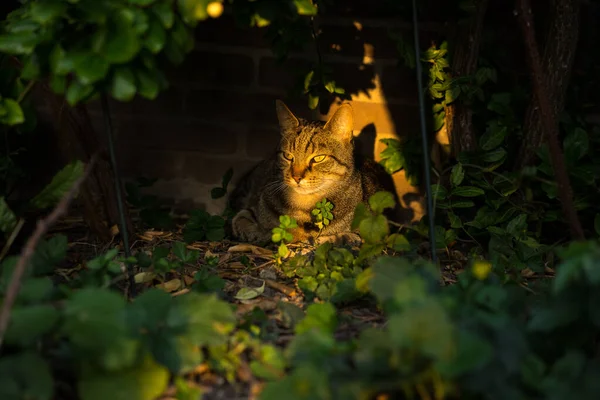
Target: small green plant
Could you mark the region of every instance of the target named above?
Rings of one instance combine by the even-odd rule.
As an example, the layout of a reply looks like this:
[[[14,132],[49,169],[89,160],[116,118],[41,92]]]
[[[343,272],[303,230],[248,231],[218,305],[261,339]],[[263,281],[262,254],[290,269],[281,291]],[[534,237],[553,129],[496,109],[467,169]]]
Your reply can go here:
[[[218,199],[224,197],[227,193],[227,188],[233,176],[233,169],[229,168],[225,173],[222,178],[222,182],[220,187],[215,187],[211,189],[211,198],[214,199]]]
[[[154,195],[142,194],[140,189],[150,187],[155,183],[157,179],[150,179],[141,177],[135,182],[127,182],[125,186],[127,197],[127,202],[139,210],[139,217],[144,223],[153,228],[162,229],[170,229],[176,226],[170,214],[170,208],[162,205],[158,197]]]
[[[286,215],[279,217],[280,225],[272,229],[272,240],[275,244],[279,243],[278,249],[275,255],[275,259],[277,264],[281,264],[283,258],[287,257],[289,254],[289,250],[286,243],[290,243],[293,239],[293,234],[288,230],[298,228],[296,220]]]
[[[203,210],[193,210],[191,215],[184,228],[183,233],[184,240],[188,243],[195,241],[209,240],[210,241],[221,241],[225,236],[225,225],[226,221],[223,217],[216,215],[211,215],[207,212]]]
[[[334,216],[332,212],[334,205],[325,198],[324,199],[316,203],[315,209],[313,209],[311,213],[313,217],[314,223],[319,229],[321,231],[333,220]]]

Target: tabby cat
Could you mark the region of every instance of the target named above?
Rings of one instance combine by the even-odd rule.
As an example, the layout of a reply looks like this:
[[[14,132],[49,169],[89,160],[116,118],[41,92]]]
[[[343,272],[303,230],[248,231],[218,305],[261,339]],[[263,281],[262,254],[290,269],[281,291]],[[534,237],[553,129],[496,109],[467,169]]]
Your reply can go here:
[[[260,162],[242,178],[230,196],[230,207],[237,212],[232,221],[232,233],[238,239],[249,242],[270,242],[272,228],[279,226],[279,215],[289,215],[298,221],[298,228],[291,231],[295,241],[310,241],[317,236],[318,230],[311,222],[311,212],[317,202],[326,197],[334,206],[334,218],[318,236],[318,244],[326,241],[354,243],[361,240],[355,233],[351,233],[351,224],[356,206],[377,191],[382,189],[379,178],[386,172],[371,159],[355,167],[353,136],[353,113],[350,104],[343,104],[327,122],[310,121],[296,117],[281,100],[276,100],[276,109],[281,136],[277,151],[269,158]]]

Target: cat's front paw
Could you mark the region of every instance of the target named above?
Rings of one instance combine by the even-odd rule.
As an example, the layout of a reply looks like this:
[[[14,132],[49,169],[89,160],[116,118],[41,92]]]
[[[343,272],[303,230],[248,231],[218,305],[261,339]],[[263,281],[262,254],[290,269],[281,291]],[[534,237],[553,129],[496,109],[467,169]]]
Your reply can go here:
[[[232,220],[232,229],[234,237],[239,240],[245,242],[253,243],[266,242],[270,240],[270,234],[263,231],[250,211],[245,209],[237,213]]]
[[[318,237],[315,241],[315,245],[320,245],[326,242],[330,242],[338,246],[348,245],[351,246],[360,246],[362,243],[362,239],[358,234],[351,232],[344,232],[336,234],[323,236]]]

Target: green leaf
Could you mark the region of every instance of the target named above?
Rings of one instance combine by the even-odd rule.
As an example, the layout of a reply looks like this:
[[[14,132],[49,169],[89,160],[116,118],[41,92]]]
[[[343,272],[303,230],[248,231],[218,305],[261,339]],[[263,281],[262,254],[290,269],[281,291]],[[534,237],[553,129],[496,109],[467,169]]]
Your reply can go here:
[[[160,1],[162,2],[158,2],[152,6],[152,10],[154,14],[158,17],[161,22],[166,29],[171,29],[174,23],[175,14],[172,7],[170,3]]]
[[[119,67],[114,70],[111,88],[111,93],[114,98],[120,101],[130,101],[135,96],[136,92],[135,76],[130,68],[126,67]]]
[[[105,50],[103,54],[107,61],[114,64],[120,64],[129,62],[136,56],[140,49],[141,45],[132,22],[127,14],[126,9],[122,9],[113,16],[112,21],[112,25],[107,40]]]
[[[78,393],[82,400],[152,400],[158,398],[166,389],[168,385],[170,375],[168,369],[154,361],[150,355],[146,355],[141,364],[124,370],[117,371],[107,374],[88,368],[83,369],[81,379],[78,383]]]
[[[507,224],[506,231],[512,235],[518,237],[527,227],[527,214],[521,214],[512,220]]]
[[[45,24],[62,15],[66,10],[67,4],[60,0],[48,0],[40,2],[40,1],[32,3],[30,10],[31,16],[33,20],[41,24]]]
[[[317,7],[309,0],[293,0],[295,5],[297,9],[298,14],[301,15],[313,16],[317,14]]]
[[[15,215],[9,207],[4,198],[5,197],[0,197],[0,231],[7,233],[12,232],[15,227],[17,223],[17,219]]]
[[[338,324],[336,308],[330,303],[318,303],[316,304],[311,304],[306,311],[306,317],[296,324],[294,330],[296,334],[300,335],[314,329],[323,333],[329,334],[333,334]]]
[[[14,100],[9,98],[4,98],[0,104],[4,107],[6,113],[0,117],[0,124],[8,125],[11,126],[21,124],[25,121],[23,111],[21,107],[18,102]]]
[[[377,215],[368,217],[362,220],[359,225],[359,229],[361,237],[368,243],[373,244],[381,242],[389,233],[389,228],[387,220],[385,216],[381,215]]]
[[[484,195],[485,193],[483,189],[472,186],[462,186],[460,187],[453,188],[451,192],[450,191],[451,196],[470,197],[474,197]]]
[[[67,89],[66,96],[67,101],[69,105],[74,106],[79,103],[88,99],[92,95],[94,91],[94,87],[90,85],[84,85],[77,80],[71,82]]]
[[[59,313],[55,308],[49,305],[31,305],[33,306],[15,307],[11,313],[11,317],[5,339],[7,344],[14,345],[29,346],[34,344],[36,340],[52,330],[56,325],[59,319]]]
[[[503,142],[505,137],[507,133],[507,127],[501,126],[497,123],[491,123],[486,131],[481,137],[479,141],[480,148],[485,151],[489,151],[494,149],[499,146]]]
[[[446,361],[451,359],[455,351],[454,334],[454,326],[445,310],[439,302],[432,298],[423,301],[420,305],[408,308],[401,314],[392,315],[389,320],[388,327],[391,339],[396,345],[411,349],[420,352],[437,360]]]
[[[26,31],[24,32],[17,32],[0,35],[0,53],[5,53],[15,55],[22,55],[31,54],[34,50],[40,37],[36,32]]]
[[[238,291],[234,297],[239,300],[249,300],[257,297],[261,295],[264,291],[266,282],[264,280],[263,283],[261,287],[243,287]]]
[[[396,233],[391,235],[386,239],[386,243],[388,247],[396,251],[409,251],[411,248],[410,244],[405,236],[401,234]]]
[[[148,6],[156,2],[158,0],[127,0],[130,4],[142,6],[143,7]]]
[[[453,212],[449,211],[448,213],[448,217],[451,225],[451,228],[453,228],[457,229],[463,227],[462,222],[459,217],[455,214]]]
[[[441,112],[434,115],[433,127],[433,131],[436,132],[438,131],[444,126],[445,122],[445,112]]]
[[[452,103],[453,102],[457,99],[461,92],[461,90],[460,86],[456,85],[451,85],[451,86],[445,93],[445,100],[447,105]]]
[[[36,196],[31,201],[31,205],[38,209],[44,209],[56,205],[71,188],[76,180],[82,176],[84,171],[84,164],[79,160],[65,166],[65,167],[55,175],[49,185],[48,185]]]
[[[443,362],[438,364],[443,373],[447,374],[452,377],[457,377],[470,371],[478,370],[492,360],[494,353],[494,348],[489,342],[476,333],[464,330],[459,332],[458,339],[457,353],[453,359],[448,362]]]
[[[158,54],[164,47],[166,43],[166,34],[165,29],[158,18],[151,18],[149,28],[146,34],[144,45],[154,54]]]
[[[68,247],[67,237],[61,234],[54,236],[48,240],[44,240],[39,243],[34,254],[31,264],[34,274],[38,275],[47,274],[53,271],[58,263],[64,260]]]
[[[586,155],[589,149],[589,139],[588,135],[586,131],[580,128],[575,128],[572,132],[567,135],[564,140],[564,148],[565,160],[569,165],[573,165],[585,155]]]
[[[445,200],[447,196],[448,192],[446,188],[443,186],[439,184],[433,184],[431,187],[431,192],[435,201],[439,202]]]
[[[503,148],[500,147],[485,153],[482,156],[483,161],[493,163],[497,162],[505,158],[507,154],[507,151]]]
[[[28,399],[29,400],[49,400],[54,398],[54,383],[50,368],[45,360],[39,355],[32,352],[26,352],[15,354],[4,354],[0,360],[0,398],[8,400]]]
[[[159,92],[159,83],[149,72],[137,69],[139,70],[135,70],[135,74],[137,78],[138,91],[140,95],[150,100],[154,100],[157,96]]]
[[[193,343],[198,346],[216,345],[224,343],[227,339],[227,334],[233,330],[235,322],[235,318],[231,306],[227,303],[221,300],[214,294],[203,294],[191,292],[181,296],[177,296],[173,301],[175,302],[174,309],[169,315],[165,322],[169,328],[184,335]]]
[[[464,178],[465,173],[461,163],[458,163],[452,168],[451,175],[450,179],[453,186],[455,187],[459,186],[462,182]]]
[[[101,345],[106,342],[110,342],[115,332],[119,330],[119,326],[126,320],[121,320],[121,314],[124,310],[125,306],[125,301],[118,293],[96,288],[86,288],[74,293],[65,306],[65,320],[62,328],[74,344],[83,348],[93,348]]]
[[[57,75],[66,75],[71,72],[74,68],[74,60],[76,57],[71,53],[66,53],[60,44],[56,44],[50,53],[49,58],[50,67],[52,72]]]
[[[361,202],[356,206],[353,219],[351,226],[351,229],[354,230],[358,228],[362,220],[371,216],[372,215],[368,208],[367,208],[366,204]]]
[[[394,208],[395,202],[393,195],[389,192],[385,191],[379,191],[371,196],[368,201],[370,207],[373,212],[377,214],[381,214],[387,208]]]
[[[467,200],[453,200],[450,202],[450,206],[453,208],[470,208],[474,206],[475,205],[473,201]]]
[[[309,93],[308,96],[308,107],[312,110],[316,109],[319,103],[319,96],[311,93]]]
[[[78,76],[79,82],[84,85],[90,85],[104,78],[108,72],[110,65],[102,56],[92,53],[84,53],[79,55],[75,58],[74,65],[74,69]]]
[[[380,142],[385,143],[387,147],[379,154],[381,159],[379,162],[385,169],[388,174],[392,174],[400,170],[405,167],[406,161],[402,152],[402,146],[400,141],[395,139],[385,138],[387,139],[380,139]]]

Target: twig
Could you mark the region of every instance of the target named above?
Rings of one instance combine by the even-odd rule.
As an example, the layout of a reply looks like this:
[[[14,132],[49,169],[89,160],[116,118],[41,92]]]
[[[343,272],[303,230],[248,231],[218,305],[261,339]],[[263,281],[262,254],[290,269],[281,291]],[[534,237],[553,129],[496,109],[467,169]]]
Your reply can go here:
[[[21,230],[25,221],[22,217],[17,223],[11,234],[8,239],[0,254],[0,262],[2,261],[10,249],[14,241]]]
[[[17,102],[20,103],[24,100],[26,96],[30,91],[33,87],[35,85],[36,81],[32,80],[30,81],[29,81],[27,85],[24,89],[19,95]]]
[[[552,164],[556,177],[558,188],[558,195],[560,199],[564,215],[569,225],[573,239],[578,240],[584,240],[585,236],[574,206],[572,190],[558,136],[558,125],[549,102],[548,93],[544,84],[544,75],[541,64],[539,51],[537,45],[534,30],[530,0],[517,0],[517,8],[527,50],[527,55],[531,70],[534,93],[538,103],[542,123],[547,135]]]
[[[10,321],[11,310],[19,291],[22,279],[30,260],[33,256],[38,243],[51,226],[64,214],[66,213],[70,204],[84,180],[86,179],[96,162],[97,154],[93,154],[82,176],[77,179],[69,191],[60,201],[49,215],[45,218],[38,221],[36,228],[25,244],[18,259],[2,304],[2,308],[0,312],[0,349],[2,345],[4,337]]]

